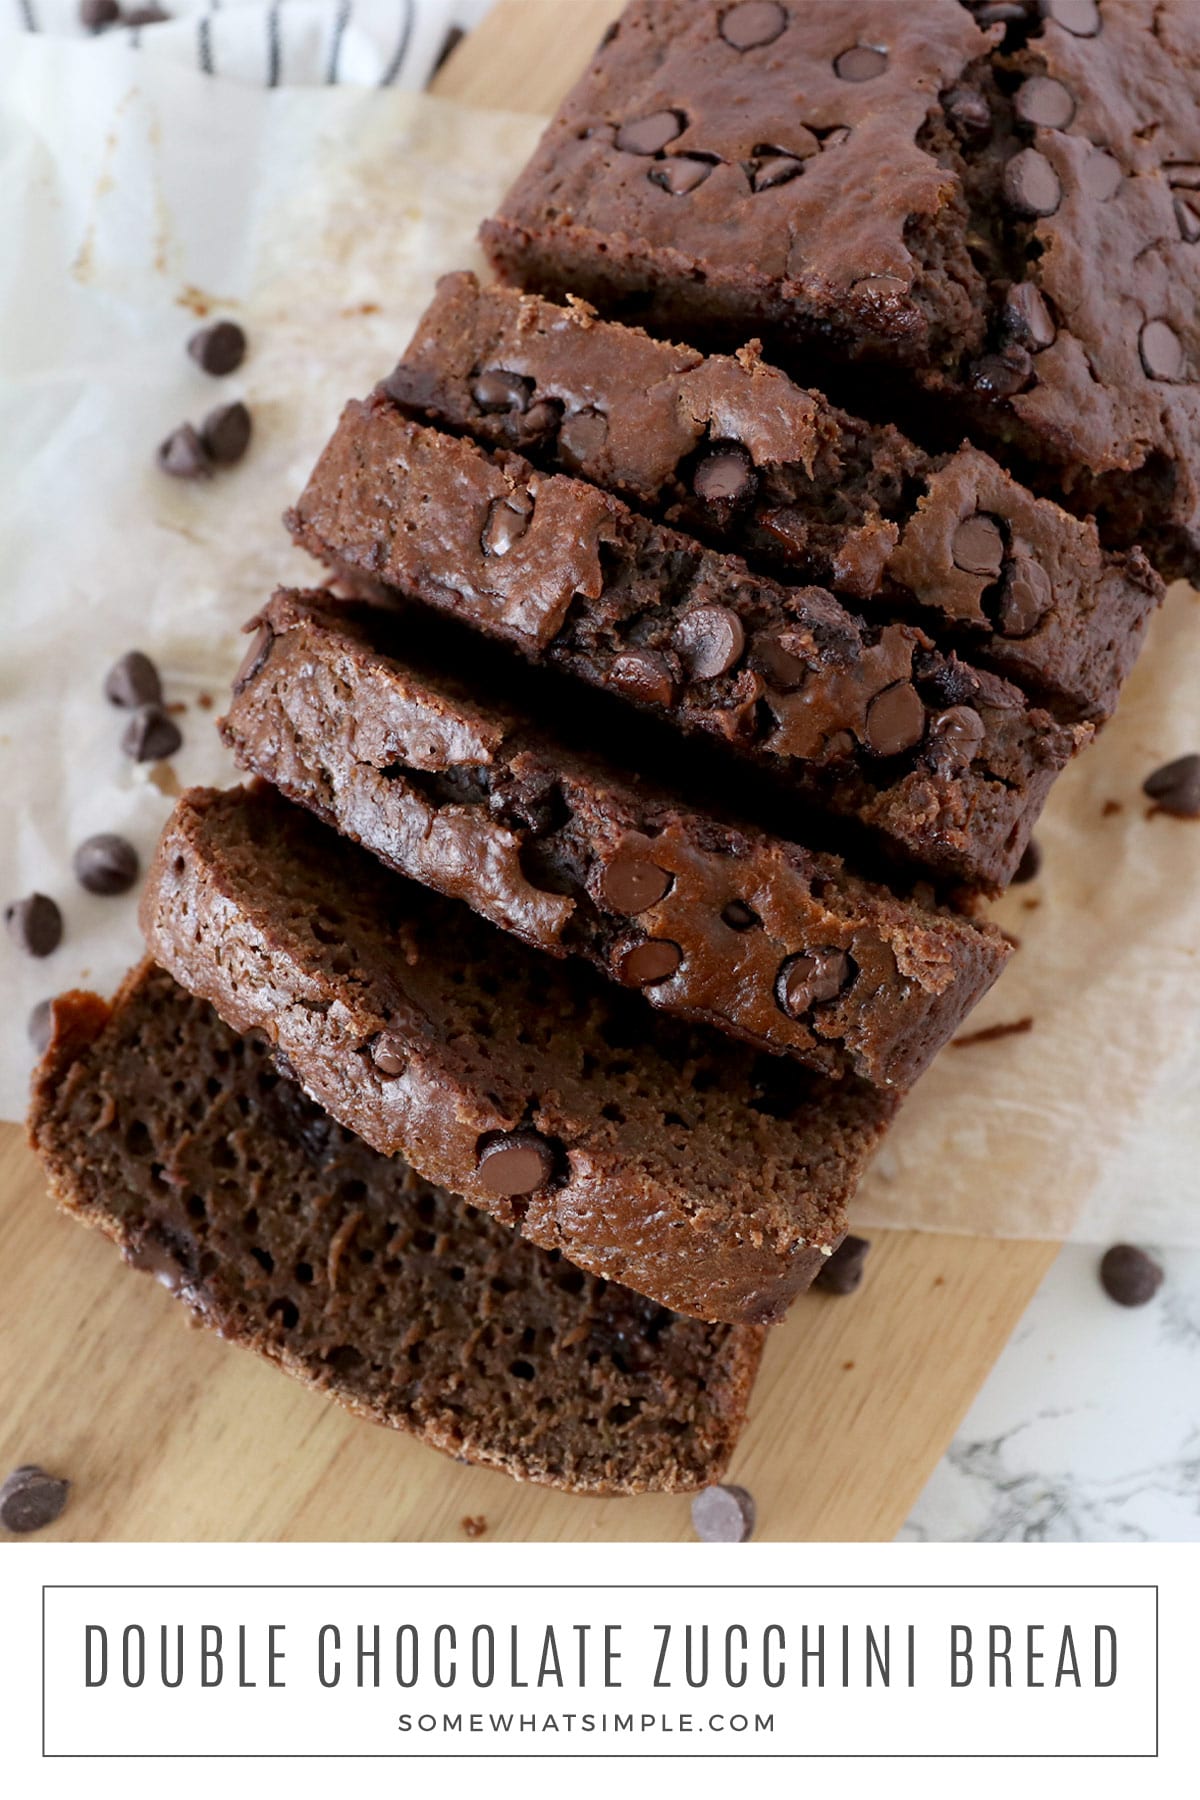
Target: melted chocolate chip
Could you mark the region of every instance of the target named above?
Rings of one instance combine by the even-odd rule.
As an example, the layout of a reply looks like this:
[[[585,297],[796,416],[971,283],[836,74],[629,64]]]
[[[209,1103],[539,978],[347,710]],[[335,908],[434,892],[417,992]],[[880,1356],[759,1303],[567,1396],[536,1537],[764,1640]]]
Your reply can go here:
[[[873,298],[889,299],[907,294],[910,285],[904,278],[887,274],[874,274],[857,279],[852,285],[852,293]]]
[[[661,110],[623,125],[616,134],[615,147],[619,150],[646,157],[655,156],[684,131],[686,122],[683,114],[673,110]]]
[[[692,1523],[697,1536],[701,1541],[716,1543],[740,1543],[748,1540],[753,1533],[756,1511],[753,1498],[744,1488],[728,1485],[707,1487],[695,1495],[691,1504]]]
[[[490,1194],[505,1197],[529,1194],[544,1186],[553,1174],[555,1158],[551,1145],[539,1134],[529,1129],[497,1134],[480,1150],[477,1173],[480,1183]]]
[[[619,913],[633,917],[654,905],[666,895],[672,884],[671,875],[644,858],[631,854],[619,854],[603,870],[600,886],[604,901]]]
[[[657,651],[635,649],[625,652],[615,658],[611,667],[610,684],[631,699],[646,704],[669,705],[674,697],[675,683],[670,667],[664,657]]]
[[[109,702],[121,708],[131,709],[140,705],[162,703],[162,690],[160,676],[154,663],[140,651],[130,651],[123,656],[109,669],[104,682],[104,693]]]
[[[26,954],[36,958],[41,958],[51,954],[62,943],[63,923],[60,909],[52,898],[36,892],[9,903],[4,910],[4,922],[10,938]]]
[[[1054,342],[1056,335],[1055,325],[1041,292],[1032,281],[1011,284],[1007,292],[1001,317],[1002,328],[1014,340],[1033,352],[1045,349]]]
[[[688,156],[677,156],[656,161],[648,171],[648,179],[671,195],[680,196],[691,192],[707,179],[716,165],[714,159]]]
[[[1004,196],[1011,209],[1023,217],[1048,217],[1056,212],[1062,201],[1062,188],[1057,174],[1045,156],[1034,148],[1020,150],[1005,166],[1003,177]]]
[[[722,15],[719,27],[721,37],[731,46],[740,52],[770,44],[782,34],[787,22],[787,16],[783,6],[775,0],[743,0],[742,4],[735,5]]]
[[[962,774],[970,765],[984,738],[985,733],[982,719],[976,709],[966,706],[955,706],[934,717],[929,728],[929,749],[939,769],[951,776]]]
[[[789,693],[800,687],[809,672],[808,665],[801,655],[795,653],[801,646],[794,634],[763,634],[756,635],[752,644],[752,659],[754,666],[762,672],[770,688],[779,693]]]
[[[223,376],[233,372],[242,364],[246,351],[246,337],[241,327],[235,321],[221,320],[205,326],[196,331],[189,340],[187,346],[188,353],[204,372],[214,376]]]
[[[621,982],[628,987],[642,987],[655,985],[673,976],[682,962],[682,950],[671,940],[650,938],[630,945],[619,953],[617,968]]]
[[[990,139],[993,125],[991,110],[986,100],[978,91],[968,88],[954,88],[944,96],[943,107],[948,122],[961,142],[972,147],[980,147]]]
[[[745,644],[745,634],[741,620],[731,609],[717,605],[696,607],[684,616],[675,627],[672,640],[691,679],[712,679],[727,673],[740,660]]]
[[[273,630],[266,622],[259,622],[234,679],[233,688],[235,695],[240,693],[259,672],[266,662],[274,640]]]
[[[147,704],[136,708],[121,735],[121,748],[126,755],[137,762],[155,762],[164,760],[175,754],[182,745],[182,735],[175,721],[159,705]]]
[[[845,952],[835,947],[825,946],[789,957],[780,965],[775,984],[775,997],[780,1010],[798,1021],[812,1006],[829,1002],[842,992],[852,974],[852,964]]]
[[[384,1029],[372,1041],[369,1048],[371,1061],[378,1073],[386,1079],[395,1079],[404,1073],[408,1065],[408,1048],[401,1034]]]
[[[489,369],[481,372],[474,380],[471,391],[474,402],[486,414],[513,410],[524,411],[534,389],[534,382],[526,377],[501,369]]]
[[[752,928],[760,923],[759,916],[743,901],[735,899],[726,904],[721,913],[722,920],[729,929],[740,933]]]
[[[526,490],[516,489],[506,496],[499,496],[491,502],[481,536],[481,547],[486,555],[503,556],[526,534],[533,509],[533,499]]]
[[[1200,817],[1200,755],[1192,753],[1176,759],[1154,771],[1143,783],[1143,792],[1156,803],[1160,810],[1179,817]]]
[[[1102,202],[1112,199],[1120,188],[1123,178],[1123,171],[1118,160],[1106,151],[1095,149],[1082,165],[1081,180],[1084,191],[1093,201]]]
[[[115,833],[100,833],[88,838],[75,851],[73,859],[74,872],[81,885],[92,894],[111,896],[123,893],[133,886],[140,870],[137,852],[129,842]]]
[[[975,361],[970,368],[970,382],[975,391],[1001,399],[1009,398],[1020,392],[1027,386],[1033,375],[1032,359],[1027,349],[1016,343],[1005,346],[999,351],[986,354]]]
[[[1176,194],[1174,201],[1175,216],[1182,240],[1190,244],[1200,241],[1200,214],[1186,201]]]
[[[866,744],[872,753],[881,757],[897,755],[919,743],[925,730],[925,708],[914,686],[908,681],[900,681],[876,695],[869,705],[866,718]]]
[[[994,577],[998,576],[1002,565],[1004,546],[1003,534],[995,519],[986,514],[976,513],[963,520],[956,528],[952,542],[952,554],[955,565],[966,572]]]
[[[1116,1244],[1106,1251],[1100,1263],[1100,1279],[1105,1291],[1117,1304],[1127,1307],[1137,1307],[1147,1304],[1155,1297],[1164,1279],[1163,1269],[1157,1261],[1138,1247],[1126,1244]]]
[[[66,1505],[70,1483],[63,1479],[53,1478],[37,1465],[24,1465],[12,1471],[0,1487],[0,1525],[13,1533],[30,1533],[44,1528],[58,1519]]]
[[[1066,129],[1075,114],[1075,101],[1070,91],[1061,81],[1049,76],[1034,75],[1023,82],[1015,97],[1014,108],[1017,118],[1023,123],[1031,126],[1052,129]]]
[[[562,403],[554,399],[543,399],[534,402],[522,416],[521,433],[523,441],[530,443],[547,437],[559,428],[562,415]]]
[[[766,157],[752,166],[750,179],[752,191],[756,193],[765,191],[784,185],[803,172],[804,160],[784,153]]]
[[[1035,879],[1042,868],[1042,853],[1038,842],[1031,838],[1027,843],[1012,879],[1013,885],[1023,885]]]
[[[580,469],[602,454],[607,440],[608,424],[606,414],[588,406],[563,418],[559,433],[558,445],[560,454],[568,466]]]
[[[1007,571],[999,606],[999,626],[1005,636],[1019,638],[1030,634],[1038,625],[1051,603],[1052,589],[1050,580],[1045,570],[1028,556],[1019,554],[1014,556]]]
[[[1087,37],[1098,35],[1101,27],[1101,18],[1097,0],[1042,0],[1042,11],[1045,18],[1055,22],[1072,35]]]
[[[825,1259],[814,1280],[814,1286],[826,1292],[845,1297],[858,1289],[864,1277],[866,1257],[870,1248],[870,1241],[849,1234],[829,1258]]]
[[[1142,326],[1139,338],[1140,357],[1146,373],[1152,379],[1170,382],[1180,381],[1184,372],[1184,353],[1182,344],[1171,326],[1164,319],[1150,320]]]
[[[839,78],[848,82],[859,83],[875,79],[884,73],[888,64],[886,51],[876,47],[865,45],[856,45],[839,54],[834,61],[835,72]]]
[[[97,33],[117,22],[120,17],[120,7],[116,0],[80,0],[78,12],[81,25],[90,32]]]
[[[710,504],[737,505],[746,504],[753,498],[758,482],[753,462],[748,452],[740,445],[731,443],[714,446],[697,465],[692,484],[697,497]]]

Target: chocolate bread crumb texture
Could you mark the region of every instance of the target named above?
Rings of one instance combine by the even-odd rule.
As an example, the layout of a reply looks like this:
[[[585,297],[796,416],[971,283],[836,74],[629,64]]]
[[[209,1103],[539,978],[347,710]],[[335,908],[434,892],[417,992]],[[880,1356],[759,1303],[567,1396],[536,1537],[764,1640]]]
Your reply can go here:
[[[350,402],[289,521],[295,539],[364,591],[385,589],[414,597],[520,649],[527,657],[639,704],[683,729],[714,738],[786,785],[788,807],[802,818],[812,806],[871,832],[893,855],[947,880],[996,890],[1011,878],[1051,783],[1091,727],[1061,725],[1004,679],[937,650],[922,629],[897,622],[868,627],[820,588],[787,588],[681,533],[649,521],[616,498],[570,476],[540,474],[518,455],[486,450],[407,419],[380,393],[367,403]]]
[[[410,631],[378,608],[351,608],[327,595],[279,592],[253,626],[269,632],[269,648],[238,687],[222,731],[240,763],[400,872],[457,899],[540,950],[582,956],[665,1011],[722,1026],[763,1050],[786,1050],[826,1074],[853,1072],[882,1085],[909,1087],[995,978],[1011,948],[999,931],[948,910],[904,900],[847,872],[840,860],[689,809],[648,785],[618,776],[599,758],[567,748],[555,731],[531,725],[476,678],[456,680],[414,658]]]
[[[804,1288],[845,1232],[844,1207],[896,1106],[895,1096],[850,1077],[830,1083],[795,1064],[648,1012],[642,1000],[580,964],[542,957],[453,902],[394,876],[298,808],[265,789],[185,794],[164,833],[143,898],[142,919],[151,955],[238,1031],[263,1030],[312,1097],[384,1155],[400,1154],[424,1175],[586,1269],[695,1316],[732,1322],[770,1322]]]
[[[501,276],[559,301],[578,293],[613,315],[733,348],[753,329],[783,356],[819,352],[824,386],[831,358],[888,365],[910,397],[924,387],[1081,514],[1097,513],[1107,542],[1124,547],[1139,542],[1171,574],[1200,567],[1200,323],[1200,116],[1194,103],[1200,60],[1193,0],[1105,0],[1103,7],[1027,6],[980,29],[959,0],[930,0],[918,8],[861,0],[854,7],[774,5],[750,41],[731,41],[728,7],[708,0],[634,0],[598,52],[482,236]]]
[[[1104,554],[1094,527],[1028,491],[977,449],[929,457],[894,428],[852,418],[764,361],[756,346],[709,357],[598,317],[583,301],[564,307],[459,273],[445,277],[384,392],[415,416],[593,482],[720,547],[732,549],[792,581],[827,584],[872,619],[922,612],[932,633],[958,642],[967,654],[1040,696],[1064,718],[1101,720],[1110,714],[1163,589],[1141,553]]]
[[[59,1205],[116,1241],[130,1265],[157,1275],[210,1330],[260,1355],[362,1417],[402,1430],[457,1458],[584,1494],[695,1490],[720,1480],[742,1425],[762,1345],[762,1330],[685,1319],[531,1244],[365,1144],[328,1118],[274,1062],[266,1040],[229,1031],[209,1008],[148,963],[133,974],[112,1006],[79,992],[56,1001],[53,1045],[36,1078],[29,1129]]]

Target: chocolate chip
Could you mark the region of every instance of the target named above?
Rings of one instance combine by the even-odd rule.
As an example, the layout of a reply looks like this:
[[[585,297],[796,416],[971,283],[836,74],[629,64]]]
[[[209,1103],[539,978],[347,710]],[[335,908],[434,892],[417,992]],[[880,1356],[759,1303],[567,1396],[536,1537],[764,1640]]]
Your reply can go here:
[[[146,704],[159,704],[162,700],[161,680],[155,664],[140,651],[131,651],[122,656],[109,670],[104,680],[104,693],[111,704],[124,708],[132,708]]]
[[[1174,200],[1174,208],[1177,224],[1183,241],[1190,244],[1200,241],[1200,216],[1189,203],[1177,195]]]
[[[81,0],[78,9],[80,22],[85,29],[97,33],[120,19],[120,8],[116,0]]]
[[[1015,343],[1006,346],[999,351],[986,354],[975,361],[970,368],[970,383],[976,392],[1001,399],[1009,398],[1020,392],[1027,386],[1033,375],[1032,357],[1024,347]]]
[[[259,621],[233,681],[234,694],[240,694],[259,672],[268,658],[274,639],[274,633],[267,623]]]
[[[1106,1293],[1117,1303],[1126,1307],[1138,1307],[1146,1304],[1155,1297],[1164,1280],[1164,1272],[1160,1264],[1141,1248],[1127,1244],[1117,1244],[1107,1249],[1100,1263],[1100,1279]]]
[[[752,643],[752,662],[763,674],[769,686],[776,692],[787,693],[799,688],[810,671],[807,662],[796,652],[800,647],[800,641],[796,634],[763,634],[756,635]]]
[[[1042,152],[1028,147],[1017,153],[1004,167],[1003,188],[1006,201],[1012,210],[1024,217],[1047,217],[1056,212],[1062,201],[1062,188],[1057,174]]]
[[[693,1527],[700,1541],[716,1543],[738,1543],[747,1541],[753,1533],[756,1511],[754,1500],[745,1488],[729,1485],[718,1485],[703,1489],[694,1496],[690,1507]]]
[[[721,18],[719,26],[720,34],[728,44],[740,52],[766,45],[778,38],[786,26],[787,16],[783,6],[775,0],[743,0],[742,4],[731,7]]]
[[[534,382],[529,378],[496,367],[482,371],[475,379],[471,389],[473,401],[486,413],[506,412],[512,410],[524,410],[534,390]]]
[[[505,1197],[529,1194],[544,1186],[554,1172],[555,1157],[551,1145],[534,1130],[520,1130],[495,1135],[480,1151],[477,1169],[478,1179],[485,1190],[494,1195]]]
[[[687,123],[683,114],[673,110],[661,110],[621,126],[616,135],[615,148],[641,156],[655,156],[683,132]]]
[[[828,1259],[824,1259],[813,1285],[825,1291],[842,1297],[853,1292],[861,1285],[865,1271],[865,1260],[870,1248],[870,1241],[849,1234]]]
[[[617,912],[631,916],[637,915],[655,904],[666,895],[672,884],[672,875],[642,857],[630,854],[619,855],[603,869],[600,886],[604,900]]]
[[[1002,327],[1009,336],[1031,351],[1035,352],[1045,349],[1055,341],[1056,327],[1041,292],[1032,281],[1011,284],[1007,292],[1001,316]]]
[[[857,45],[840,53],[834,62],[835,72],[839,78],[848,82],[860,83],[874,79],[883,74],[887,67],[888,59],[885,50],[867,45]]]
[[[1173,329],[1165,320],[1150,320],[1142,326],[1139,339],[1141,361],[1147,375],[1152,379],[1170,382],[1178,381],[1184,373],[1184,357],[1183,346]]]
[[[533,509],[533,501],[527,491],[518,489],[505,496],[498,497],[491,502],[481,536],[481,547],[486,555],[503,556],[525,535]]]
[[[1005,636],[1019,638],[1028,635],[1037,627],[1052,601],[1052,589],[1050,579],[1042,567],[1027,556],[1015,554],[1007,570],[999,607],[999,626]]]
[[[962,521],[955,530],[951,547],[953,560],[956,566],[966,572],[994,577],[999,575],[1003,561],[1004,543],[1003,535],[997,521],[987,514],[975,513]]]
[[[678,196],[690,193],[707,179],[716,165],[714,159],[688,156],[677,156],[656,161],[648,171],[648,179],[671,195]]]
[[[1015,96],[1014,107],[1017,118],[1026,125],[1051,129],[1066,129],[1075,114],[1075,101],[1070,91],[1061,81],[1049,76],[1034,75],[1024,81]]]
[[[175,754],[182,746],[182,736],[175,721],[159,705],[147,704],[137,708],[133,713],[121,736],[121,748],[126,755],[138,762],[159,762]]]
[[[675,683],[671,670],[665,658],[659,652],[637,649],[619,654],[613,661],[610,676],[611,684],[631,699],[645,704],[666,705],[674,699]]]
[[[32,1008],[27,1020],[27,1036],[39,1058],[44,1055],[50,1043],[52,1034],[52,1001],[44,998]]]
[[[221,320],[198,329],[187,342],[188,353],[204,372],[214,376],[224,376],[236,370],[244,359],[247,345],[244,331],[235,321]]]
[[[966,706],[955,706],[933,718],[929,733],[929,748],[937,763],[939,769],[952,776],[960,775],[969,767],[984,738],[985,733],[982,719],[976,709]]]
[[[87,839],[74,852],[73,869],[81,885],[92,894],[111,896],[126,892],[132,887],[139,874],[139,860],[136,851],[128,841],[116,834],[102,832]]]
[[[775,997],[780,1010],[794,1019],[800,1019],[812,1006],[833,1000],[845,988],[852,972],[851,962],[845,952],[835,947],[826,946],[788,957],[780,966],[775,983]]]
[[[52,953],[62,943],[63,923],[60,909],[53,899],[40,893],[34,893],[9,903],[4,910],[5,926],[14,943],[25,953],[33,957],[42,958]]]
[[[406,1042],[399,1033],[383,1030],[372,1040],[369,1050],[371,1060],[377,1072],[389,1080],[403,1075],[408,1065],[408,1054]]]
[[[1027,17],[1027,7],[1026,0],[984,0],[984,4],[976,4],[974,9],[977,23],[983,28],[996,23],[1024,23]]]
[[[752,165],[750,179],[752,191],[756,193],[769,190],[785,184],[803,172],[804,160],[784,153],[766,157]]]
[[[132,29],[144,27],[169,21],[174,16],[153,4],[123,13],[123,21],[126,26]]]
[[[191,424],[185,423],[176,428],[160,445],[157,452],[158,466],[165,472],[178,479],[193,479],[209,477],[212,472],[211,463],[200,436]]]
[[[558,429],[562,415],[562,401],[547,398],[534,402],[521,417],[521,436],[523,441],[528,443],[547,437]]]
[[[1086,37],[1098,35],[1101,25],[1101,19],[1097,0],[1041,0],[1043,17],[1052,20],[1073,35]]]
[[[1182,188],[1186,190],[1200,189],[1200,163],[1189,163],[1174,162],[1164,164],[1164,171],[1172,188]]]
[[[1123,178],[1123,171],[1118,160],[1106,151],[1096,149],[1086,158],[1081,171],[1081,183],[1086,194],[1092,199],[1099,202],[1107,201],[1114,197],[1121,185]]]
[[[852,292],[872,298],[880,298],[885,299],[907,294],[910,285],[904,278],[887,274],[874,274],[857,279],[852,285]]]
[[[236,464],[244,455],[249,444],[252,431],[251,415],[243,402],[237,401],[220,406],[210,411],[202,423],[201,437],[205,450],[213,463],[224,466]]]
[[[1035,879],[1041,870],[1043,858],[1039,844],[1032,837],[1027,843],[1012,879],[1013,885],[1023,885]]]
[[[738,615],[725,606],[709,605],[695,608],[684,615],[674,629],[672,641],[691,679],[712,679],[729,672],[741,657],[745,644],[744,628]]]
[[[1155,802],[1160,810],[1179,817],[1200,817],[1200,755],[1192,753],[1178,758],[1154,771],[1143,783],[1143,792]]]
[[[558,440],[560,453],[569,466],[582,469],[603,453],[608,436],[608,420],[603,412],[588,406],[563,418]]]
[[[760,923],[759,916],[743,901],[735,899],[726,904],[721,913],[722,920],[729,929],[740,933],[752,928]]]
[[[53,1478],[37,1465],[24,1465],[14,1470],[0,1486],[0,1524],[13,1533],[28,1533],[42,1529],[57,1520],[66,1506],[70,1483],[64,1479]]]
[[[962,142],[977,148],[987,142],[991,135],[993,122],[990,108],[984,97],[975,90],[967,88],[954,88],[943,97],[944,112],[951,127]]]
[[[877,756],[886,757],[899,754],[920,742],[925,730],[925,709],[915,688],[910,681],[900,681],[874,697],[866,711],[866,746]]]
[[[697,465],[692,482],[694,491],[699,498],[709,504],[739,505],[748,503],[753,497],[757,486],[757,476],[751,456],[741,445],[730,443],[713,447]]]
[[[682,952],[679,946],[670,940],[649,938],[630,945],[618,953],[617,970],[623,984],[630,987],[642,987],[655,985],[673,976],[682,962]]]

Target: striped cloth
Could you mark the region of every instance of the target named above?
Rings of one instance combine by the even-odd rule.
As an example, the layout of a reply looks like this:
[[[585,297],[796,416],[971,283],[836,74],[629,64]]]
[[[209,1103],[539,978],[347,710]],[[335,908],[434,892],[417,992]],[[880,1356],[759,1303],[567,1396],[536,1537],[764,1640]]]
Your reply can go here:
[[[109,26],[95,41],[121,36],[148,54],[173,57],[212,75],[257,86],[312,86],[345,84],[423,89],[456,37],[477,23],[493,0],[158,0],[156,10],[171,13],[169,20]],[[64,37],[92,37],[80,21],[79,0],[0,0],[0,58],[6,31],[19,30]],[[150,0],[124,0],[122,11],[126,18],[150,7]]]

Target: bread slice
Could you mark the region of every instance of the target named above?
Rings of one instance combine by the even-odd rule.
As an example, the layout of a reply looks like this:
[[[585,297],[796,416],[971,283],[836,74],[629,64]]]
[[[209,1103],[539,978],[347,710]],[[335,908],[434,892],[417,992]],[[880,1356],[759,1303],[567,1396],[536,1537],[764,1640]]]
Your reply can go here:
[[[467,902],[476,911],[543,951],[583,957],[666,1012],[723,1027],[761,1049],[790,1052],[811,1067],[902,1088],[910,1086],[998,974],[1012,947],[998,930],[943,908],[902,899],[849,873],[840,860],[691,809],[644,782],[620,776],[602,758],[562,747],[574,721],[497,700],[484,667],[447,674],[409,622],[378,608],[353,608],[322,593],[278,592],[253,625],[255,640],[222,730],[238,761],[403,874]]]
[[[886,849],[894,860],[945,881],[996,890],[1012,878],[1053,780],[1093,727],[1060,724],[1007,681],[937,649],[922,628],[896,620],[867,625],[820,587],[784,587],[740,561],[632,511],[623,501],[569,475],[540,473],[513,452],[492,451],[405,418],[385,394],[349,404],[288,521],[296,541],[363,592],[408,595],[518,649],[529,660],[631,702],[681,732],[694,733],[744,757],[762,785],[777,788],[779,829],[799,833],[814,809]]]
[[[832,1083],[794,1064],[653,1014],[642,1001],[575,961],[557,961],[530,950],[460,905],[400,878],[270,790],[185,793],[165,829],[143,896],[142,919],[152,956],[237,1030],[262,1029],[324,1108],[384,1154],[400,1154],[420,1172],[586,1269],[694,1316],[732,1322],[770,1322],[810,1280],[846,1230],[845,1206],[897,1103],[893,1095],[850,1078]]]
[[[328,1118],[274,1062],[264,1039],[237,1035],[160,970],[147,963],[133,973],[112,1006],[89,994],[70,993],[54,1005],[54,1038],[35,1079],[29,1132],[61,1206],[115,1240],[132,1266],[156,1273],[211,1330],[263,1356],[361,1416],[410,1433],[446,1453],[532,1481],[593,1495],[690,1490],[719,1480],[741,1430],[764,1336],[760,1329],[686,1320],[533,1245],[367,1146]]]

